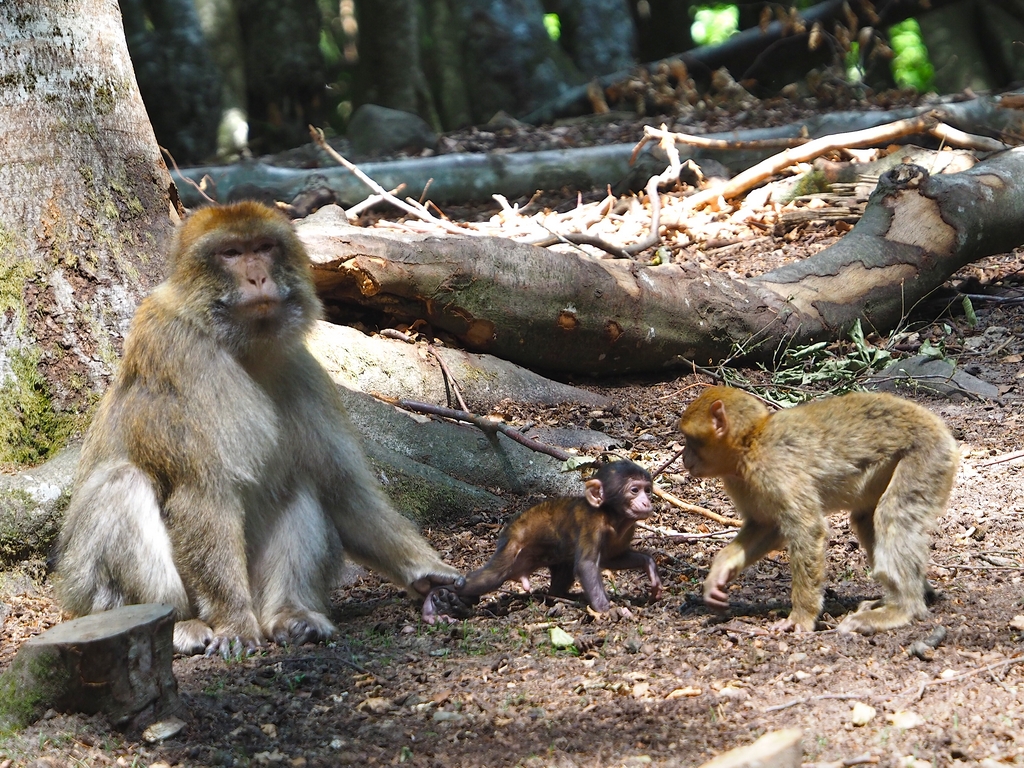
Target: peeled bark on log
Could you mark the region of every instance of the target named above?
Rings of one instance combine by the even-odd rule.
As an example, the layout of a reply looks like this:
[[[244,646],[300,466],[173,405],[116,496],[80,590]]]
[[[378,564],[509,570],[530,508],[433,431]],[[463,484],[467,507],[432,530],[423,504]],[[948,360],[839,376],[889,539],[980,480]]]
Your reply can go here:
[[[1024,148],[1004,152],[962,173],[932,176],[919,166],[905,165],[882,176],[861,220],[845,238],[814,256],[754,278],[738,279],[681,264],[648,266],[621,260],[602,260],[564,254],[496,238],[429,237],[375,233],[335,224],[330,211],[310,216],[298,229],[313,258],[315,278],[323,295],[391,313],[405,319],[421,318],[459,338],[469,349],[490,353],[533,369],[599,375],[646,371],[721,361],[740,352],[754,359],[770,359],[776,349],[839,337],[857,320],[883,333],[892,328],[924,297],[963,265],[987,255],[1008,251],[1024,241]]]
[[[17,728],[32,722],[49,709],[65,712],[104,713],[115,727],[128,730],[139,730],[161,718],[176,712],[182,707],[172,669],[173,607],[164,603],[129,606],[65,622],[25,642],[18,651],[10,667],[0,678],[0,719]]]

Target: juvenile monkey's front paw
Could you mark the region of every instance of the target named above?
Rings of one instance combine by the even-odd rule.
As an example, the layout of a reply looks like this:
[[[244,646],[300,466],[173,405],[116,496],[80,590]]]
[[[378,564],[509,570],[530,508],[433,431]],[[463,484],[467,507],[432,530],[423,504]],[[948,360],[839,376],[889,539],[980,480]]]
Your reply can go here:
[[[714,568],[705,581],[703,587],[703,602],[711,610],[722,614],[729,609],[730,605],[728,592],[730,580],[731,569],[718,573]]]
[[[730,604],[726,593],[720,590],[710,591],[704,594],[703,599],[704,604],[708,609],[718,613],[724,613],[729,610]]]
[[[795,621],[790,618],[785,618],[774,623],[769,627],[770,631],[780,633],[786,632],[801,633],[814,631],[815,626],[815,622],[811,621],[810,626]]]
[[[615,622],[622,620],[632,620],[636,618],[626,606],[614,605],[608,604],[603,611],[599,611],[589,605],[586,608],[588,614],[598,622],[606,621]]]

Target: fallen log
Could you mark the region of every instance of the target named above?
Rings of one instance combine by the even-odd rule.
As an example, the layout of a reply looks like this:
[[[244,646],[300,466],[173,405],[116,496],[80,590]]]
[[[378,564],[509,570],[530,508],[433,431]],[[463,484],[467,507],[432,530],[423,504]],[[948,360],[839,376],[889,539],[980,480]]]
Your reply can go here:
[[[842,240],[812,257],[753,278],[735,278],[683,264],[653,266],[553,252],[533,246],[490,237],[428,237],[404,234],[380,234],[342,225],[328,209],[307,218],[298,229],[314,260],[314,277],[323,296],[380,310],[409,321],[420,318],[458,337],[470,350],[487,352],[535,370],[605,375],[714,363],[739,356],[767,360],[780,348],[841,337],[857,320],[882,333],[896,326],[912,307],[962,266],[986,255],[1008,251],[1024,242],[1024,233],[1017,224],[1024,216],[1024,147],[1001,153],[964,172],[932,176],[916,165],[902,165],[882,176],[861,220]]]
[[[358,168],[388,190],[402,186],[403,196],[418,199],[426,197],[437,203],[489,200],[496,192],[511,198],[532,195],[539,189],[557,189],[567,185],[577,189],[598,189],[620,182],[629,172],[633,144],[615,144],[603,146],[505,154],[459,153],[387,162],[361,163]],[[210,166],[184,169],[171,173],[184,206],[193,207],[206,203],[194,186],[206,176],[214,187],[213,198],[222,202],[246,197],[289,202],[304,190],[316,186],[330,188],[340,204],[347,206],[360,202],[370,194],[368,187],[348,170],[341,167],[302,169],[279,167],[253,161],[224,166]]]
[[[636,191],[643,188],[649,177],[664,169],[665,162],[653,157],[638,170],[632,163],[635,144],[612,145],[503,154],[461,153],[359,164],[359,169],[386,189],[402,188],[402,196],[417,200],[426,198],[439,204],[490,200],[495,193],[513,199],[544,189],[591,190],[625,184]],[[1022,110],[1000,106],[1002,97],[985,96],[963,102],[900,108],[886,111],[847,111],[819,114],[789,125],[707,134],[702,139],[728,141],[734,147],[718,149],[701,147],[681,152],[681,159],[711,157],[738,173],[777,152],[763,142],[791,138],[818,138],[838,133],[870,129],[893,121],[911,119],[931,110],[943,122],[969,133],[1020,135],[1023,130]],[[291,202],[302,192],[329,189],[340,205],[352,206],[371,196],[368,186],[343,166],[306,169],[276,166],[259,160],[228,165],[174,169],[171,173],[184,206],[195,207],[207,202],[195,187],[206,177],[213,186],[207,191],[220,202],[246,198]]]

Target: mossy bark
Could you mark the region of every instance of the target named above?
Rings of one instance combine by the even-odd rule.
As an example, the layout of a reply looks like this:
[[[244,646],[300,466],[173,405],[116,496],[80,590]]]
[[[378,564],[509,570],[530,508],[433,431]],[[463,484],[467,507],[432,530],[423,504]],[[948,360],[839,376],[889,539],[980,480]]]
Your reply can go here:
[[[5,151],[0,170],[0,387],[0,465],[38,462],[55,452],[79,426],[78,415],[85,412],[106,383],[137,301],[161,275],[161,244],[170,231],[170,181],[137,88],[116,1],[92,0],[72,4],[51,0],[9,0],[0,6],[0,111],[4,116],[0,139]]]

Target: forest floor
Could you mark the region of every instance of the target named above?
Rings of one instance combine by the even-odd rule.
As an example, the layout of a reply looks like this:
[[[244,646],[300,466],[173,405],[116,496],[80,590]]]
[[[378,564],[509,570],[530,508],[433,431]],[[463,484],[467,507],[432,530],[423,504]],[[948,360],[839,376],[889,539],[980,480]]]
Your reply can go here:
[[[1019,455],[1024,433],[1024,306],[1005,299],[1024,292],[1024,255],[1020,251],[974,263],[956,275],[949,285],[970,285],[973,294],[991,290],[1003,300],[975,302],[978,322],[972,328],[962,314],[917,318],[920,337],[939,342],[959,367],[999,387],[999,399],[912,397],[944,417],[961,444],[962,460],[949,508],[934,531],[929,575],[941,594],[928,619],[870,637],[839,635],[832,627],[861,600],[880,595],[844,516],[831,518],[826,610],[815,633],[777,634],[768,629],[790,606],[790,572],[785,553],[774,552],[735,581],[729,615],[711,614],[700,601],[701,580],[730,529],[660,502],[650,525],[638,532],[635,545],[655,556],[665,587],[663,598],[650,604],[643,573],[605,574],[614,602],[629,610],[597,618],[576,603],[526,594],[514,583],[479,602],[473,617],[453,625],[424,625],[417,606],[397,588],[366,572],[335,593],[331,613],[340,630],[336,641],[326,646],[274,647],[243,661],[177,657],[173,665],[183,703],[184,729],[159,744],[110,730],[101,718],[50,713],[27,731],[0,739],[0,765],[301,766],[345,765],[610,767],[615,766],[694,766],[775,729],[800,728],[805,764],[903,766],[1024,765],[1024,456]],[[597,428],[618,440],[621,454],[653,468],[662,465],[680,446],[674,424],[704,375],[575,383],[607,394],[617,405],[600,413],[573,405],[545,409],[509,406],[509,422]],[[61,620],[45,575],[30,569],[4,578],[0,666],[6,667],[20,643]],[[539,499],[517,499],[502,516],[485,514],[425,533],[449,563],[468,571],[485,562],[507,517]],[[664,488],[684,500],[730,516],[734,513],[718,482],[690,479],[677,463],[660,480]],[[729,250],[728,267],[742,274],[765,267],[744,261],[765,252],[799,258],[800,237],[779,244]],[[925,659],[908,654],[908,648],[942,626],[946,637]],[[844,232],[823,226],[812,238],[814,251]],[[572,635],[574,646],[556,649],[550,640],[552,627]],[[544,592],[546,575],[537,575],[534,593]],[[669,533],[708,534],[683,541]]]

